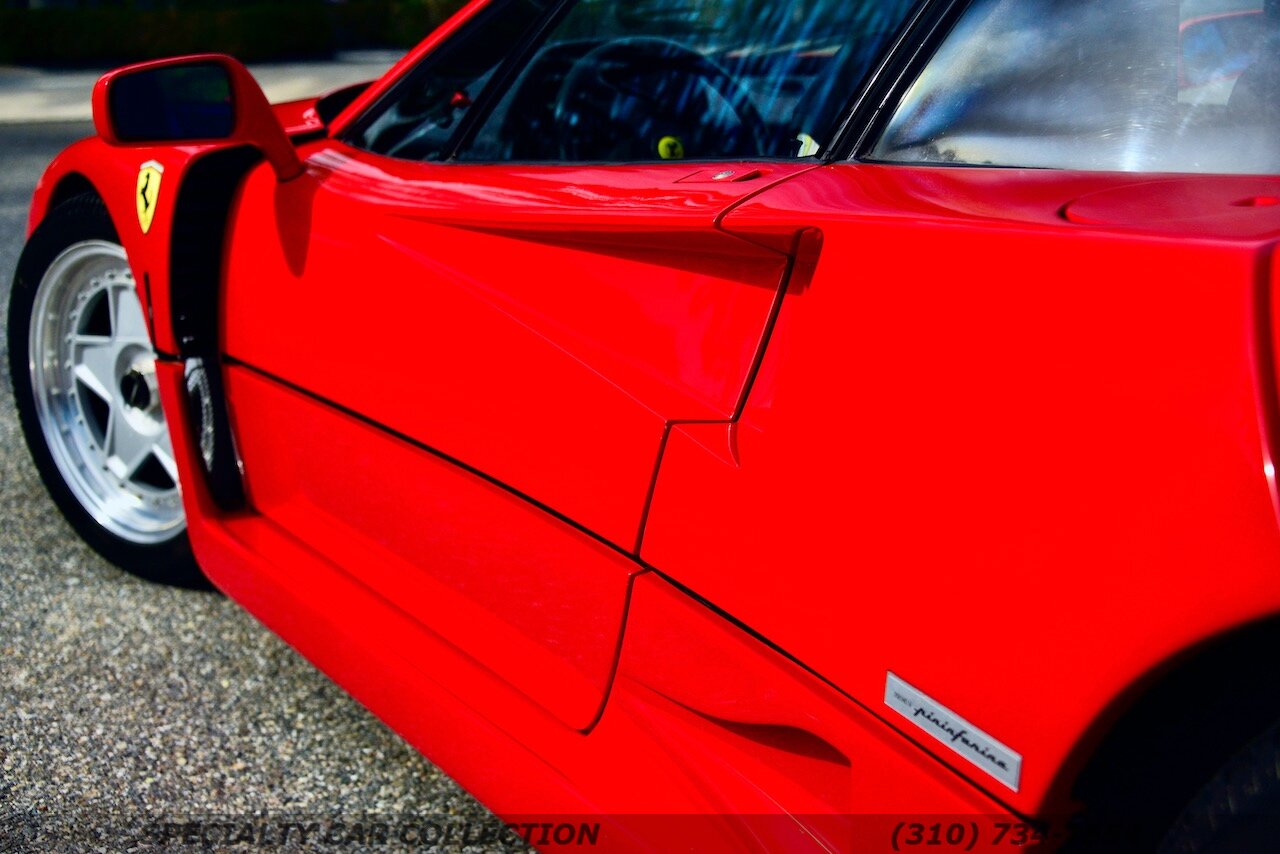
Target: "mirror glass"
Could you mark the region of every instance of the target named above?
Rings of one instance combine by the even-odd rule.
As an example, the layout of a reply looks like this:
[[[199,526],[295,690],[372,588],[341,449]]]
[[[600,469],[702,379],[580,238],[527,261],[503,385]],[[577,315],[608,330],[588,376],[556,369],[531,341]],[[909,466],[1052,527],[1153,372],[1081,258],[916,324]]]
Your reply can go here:
[[[235,129],[235,115],[229,71],[217,62],[201,62],[148,69],[119,77],[111,83],[108,96],[111,119],[117,138],[123,142],[167,142],[223,139],[231,136]]]

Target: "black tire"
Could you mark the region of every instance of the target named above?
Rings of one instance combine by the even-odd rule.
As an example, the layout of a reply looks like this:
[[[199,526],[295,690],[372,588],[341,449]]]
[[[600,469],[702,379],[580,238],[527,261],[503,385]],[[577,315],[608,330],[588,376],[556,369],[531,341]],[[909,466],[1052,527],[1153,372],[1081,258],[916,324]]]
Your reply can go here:
[[[97,240],[119,245],[118,235],[102,201],[94,194],[75,196],[54,208],[34,232],[20,257],[11,293],[7,321],[9,369],[17,410],[25,439],[39,474],[58,509],[84,541],[106,559],[129,573],[154,582],[195,589],[209,589],[209,583],[197,565],[184,526],[169,539],[153,544],[136,544],[108,530],[90,514],[68,486],[53,457],[39,419],[29,364],[31,319],[38,290],[46,272],[64,250],[80,242]]]
[[[1187,805],[1160,846],[1160,854],[1235,854],[1239,852],[1271,852],[1280,847],[1280,725],[1278,723],[1225,764],[1215,776]]]

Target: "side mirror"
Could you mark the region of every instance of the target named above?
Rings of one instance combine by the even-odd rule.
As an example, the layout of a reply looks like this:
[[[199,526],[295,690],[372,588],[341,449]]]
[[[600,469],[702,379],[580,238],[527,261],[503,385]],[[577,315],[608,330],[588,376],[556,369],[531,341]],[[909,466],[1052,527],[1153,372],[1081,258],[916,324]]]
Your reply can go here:
[[[241,63],[226,55],[206,54],[136,64],[107,73],[97,82],[93,95],[93,112],[96,131],[109,144],[117,146],[192,143],[230,142],[255,147],[269,160],[279,180],[286,181],[299,176],[304,169],[295,149],[255,80]]]

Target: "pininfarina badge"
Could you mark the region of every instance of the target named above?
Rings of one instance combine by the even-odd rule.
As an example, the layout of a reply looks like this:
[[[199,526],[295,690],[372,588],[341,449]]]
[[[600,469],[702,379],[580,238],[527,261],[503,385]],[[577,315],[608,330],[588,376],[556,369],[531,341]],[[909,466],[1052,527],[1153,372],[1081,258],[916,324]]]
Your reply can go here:
[[[887,676],[885,703],[934,738],[1015,792],[1019,789],[1022,756],[890,672]]]

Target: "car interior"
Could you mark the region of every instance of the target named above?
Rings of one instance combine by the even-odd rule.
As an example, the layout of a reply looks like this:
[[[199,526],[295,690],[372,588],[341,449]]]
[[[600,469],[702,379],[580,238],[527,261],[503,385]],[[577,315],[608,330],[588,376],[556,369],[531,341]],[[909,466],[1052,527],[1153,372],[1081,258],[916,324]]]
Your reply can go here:
[[[697,4],[686,0],[647,0],[637,3],[581,1],[551,10],[528,0],[503,5],[503,50],[496,52],[488,21],[476,21],[474,32],[455,42],[477,47],[430,58],[352,142],[362,148],[406,160],[461,160],[475,162],[638,162],[689,159],[734,159],[812,156],[828,145],[841,112],[912,6],[910,0],[894,0],[869,9],[830,0],[792,0],[782,3],[736,0]],[[524,50],[510,46],[524,36]],[[539,33],[548,13],[552,22]]]

